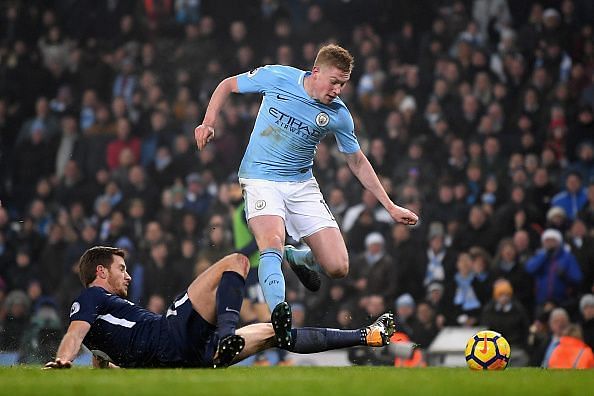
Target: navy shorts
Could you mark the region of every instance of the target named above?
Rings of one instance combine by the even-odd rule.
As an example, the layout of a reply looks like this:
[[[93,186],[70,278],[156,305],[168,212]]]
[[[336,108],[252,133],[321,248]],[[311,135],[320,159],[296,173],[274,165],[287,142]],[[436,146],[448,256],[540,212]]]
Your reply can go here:
[[[212,367],[213,357],[217,347],[219,338],[216,332],[216,327],[205,320],[199,313],[194,310],[186,292],[177,297],[168,309],[166,314],[167,330],[165,333],[167,338],[164,342],[166,346],[162,360],[167,365],[177,367]]]

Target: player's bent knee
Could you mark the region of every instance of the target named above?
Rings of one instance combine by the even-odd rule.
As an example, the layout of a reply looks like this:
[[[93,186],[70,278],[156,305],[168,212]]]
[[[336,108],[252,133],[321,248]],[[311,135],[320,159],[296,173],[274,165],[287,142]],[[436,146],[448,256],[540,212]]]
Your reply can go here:
[[[337,262],[333,263],[333,265],[325,268],[327,274],[330,278],[334,279],[343,278],[347,276],[349,271],[349,264],[348,259],[344,259]]]
[[[240,253],[232,253],[231,267],[230,269],[240,274],[243,278],[247,277],[250,267],[250,263],[248,257]]]

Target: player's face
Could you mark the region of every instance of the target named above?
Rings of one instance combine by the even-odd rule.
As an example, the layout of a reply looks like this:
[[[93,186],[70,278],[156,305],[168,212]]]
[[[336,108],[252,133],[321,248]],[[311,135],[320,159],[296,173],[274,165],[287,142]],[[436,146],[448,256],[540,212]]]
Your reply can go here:
[[[126,297],[129,285],[131,280],[131,276],[127,272],[126,264],[123,258],[119,256],[114,255],[114,260],[111,266],[108,270],[108,274],[107,281],[110,287],[110,291],[115,294],[122,297]]]
[[[312,73],[314,85],[313,83],[314,98],[325,104],[329,104],[334,99],[339,96],[346,83],[350,77],[350,72],[346,72],[334,66],[324,65],[319,66],[314,66]]]

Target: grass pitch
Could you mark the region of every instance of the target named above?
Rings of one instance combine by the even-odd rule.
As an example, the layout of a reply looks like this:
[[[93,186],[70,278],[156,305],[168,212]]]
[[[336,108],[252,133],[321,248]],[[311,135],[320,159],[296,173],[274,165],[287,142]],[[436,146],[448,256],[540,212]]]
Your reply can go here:
[[[65,370],[43,371],[38,367],[0,368],[0,395],[41,395],[46,396],[121,395],[217,395],[266,396],[355,395],[359,396],[376,395],[471,395],[475,396],[496,395],[583,395],[592,394],[594,387],[594,371],[557,371],[537,369],[511,369],[501,372],[473,372],[465,368],[398,369],[389,367],[240,367],[223,370],[195,369],[163,370],[95,370],[84,368]]]

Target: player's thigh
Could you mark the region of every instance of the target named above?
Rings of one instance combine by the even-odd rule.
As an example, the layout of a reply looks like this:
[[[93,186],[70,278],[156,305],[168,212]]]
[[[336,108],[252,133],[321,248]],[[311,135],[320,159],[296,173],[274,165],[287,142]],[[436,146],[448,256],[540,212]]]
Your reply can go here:
[[[271,323],[259,323],[257,324],[249,325],[236,330],[236,333],[244,338],[245,342],[245,346],[241,353],[234,361],[234,364],[248,357],[261,351],[275,346],[274,333]]]
[[[349,262],[347,249],[342,234],[338,228],[328,227],[320,230],[304,238],[305,241],[312,251],[316,260],[329,276],[333,278],[339,278],[344,277],[348,274]]]
[[[288,183],[283,183],[264,180],[250,179],[239,178],[242,186],[245,205],[245,212],[249,227],[255,238],[260,250],[271,248],[281,249],[284,244],[286,208],[284,198],[284,191]]]
[[[218,261],[197,277],[189,286],[187,292],[193,308],[204,319],[212,324],[216,324],[216,292],[221,280],[222,274],[226,271],[234,271],[246,278],[249,268],[249,261],[245,255],[235,253],[227,256]]]
[[[275,215],[261,215],[250,218],[248,222],[249,227],[255,238],[260,251],[271,248],[282,250],[284,245],[285,237],[285,223],[282,217]]]

